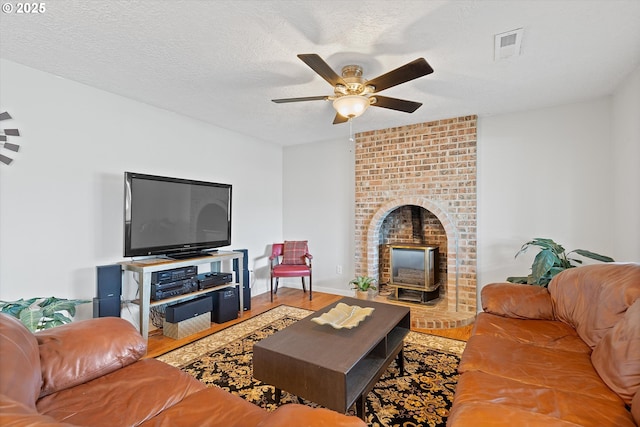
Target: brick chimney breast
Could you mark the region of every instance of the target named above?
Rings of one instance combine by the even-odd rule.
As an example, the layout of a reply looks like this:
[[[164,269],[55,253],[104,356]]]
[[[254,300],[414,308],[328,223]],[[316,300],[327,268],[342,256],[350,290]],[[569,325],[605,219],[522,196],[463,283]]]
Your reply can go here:
[[[388,271],[385,273],[384,246],[391,243],[424,243],[438,246],[440,254],[441,302],[449,312],[476,314],[476,281],[477,209],[476,170],[477,116],[472,115],[356,134],[355,168],[356,202],[355,210],[356,274],[377,277],[381,284],[388,280]],[[421,223],[423,229],[420,234],[424,241],[417,242],[418,236],[411,224]],[[420,221],[416,222],[416,207],[420,208]]]

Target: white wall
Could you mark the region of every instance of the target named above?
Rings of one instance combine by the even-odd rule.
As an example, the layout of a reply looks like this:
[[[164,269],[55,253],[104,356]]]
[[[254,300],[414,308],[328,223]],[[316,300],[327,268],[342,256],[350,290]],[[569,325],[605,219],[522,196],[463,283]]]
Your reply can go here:
[[[640,258],[640,113],[640,66],[628,76],[615,92],[612,98],[612,120],[614,159],[614,188],[616,220],[614,224],[614,236],[615,244],[612,256],[616,259],[623,259],[639,262]]]
[[[284,238],[288,240],[308,240],[310,252],[313,256],[313,290],[345,295],[353,295],[348,285],[354,274],[354,228],[355,206],[354,143],[349,141],[348,131],[345,127],[345,138],[341,140],[291,146],[284,148],[284,189],[285,199],[283,221]],[[286,286],[299,287],[299,280],[292,280],[282,283]]]
[[[612,139],[612,122],[633,130],[640,113],[637,107],[618,120],[612,120],[611,96],[585,102],[499,116],[479,118],[478,141],[478,286],[495,281],[504,281],[507,276],[528,274],[535,251],[513,259],[522,244],[534,237],[549,237],[564,245],[566,250],[585,249],[611,256],[620,261],[640,261],[637,252],[638,232],[614,234],[617,222],[627,217],[637,220],[640,216],[637,199],[640,192],[636,158],[633,167],[618,167],[618,163],[637,147],[638,139],[631,130],[621,145],[627,150],[615,155]],[[345,185],[353,180],[354,162],[346,140],[285,147],[284,228],[286,238],[309,238],[323,289],[341,294],[354,274],[353,253],[347,248],[353,248],[353,189]],[[616,192],[611,189],[624,181],[624,195],[629,197],[625,212],[616,211]],[[335,194],[343,179],[345,184],[344,195]],[[335,275],[335,265],[343,265],[343,276]],[[618,101],[627,108],[632,100]],[[637,83],[634,79],[631,85],[636,88]]]
[[[495,281],[503,281],[509,276],[526,276],[536,252],[535,248],[514,261],[514,256],[524,242],[537,237],[553,239],[568,251],[579,248],[611,256],[614,249],[612,211],[614,199],[612,190],[613,172],[609,98],[602,98],[594,101],[479,119],[478,140],[478,283],[482,285]]]
[[[267,244],[282,238],[282,148],[172,113],[7,61],[1,60],[0,111],[9,111],[15,120],[3,122],[3,127],[19,127],[22,136],[9,139],[21,145],[20,153],[3,152],[16,160],[10,165],[0,165],[0,299],[11,300],[22,297],[51,296],[74,298],[92,298],[95,294],[95,266],[123,261],[123,171],[131,171],[233,184],[232,247],[249,249],[249,266],[257,275],[254,294],[266,291],[268,273],[265,255]]]

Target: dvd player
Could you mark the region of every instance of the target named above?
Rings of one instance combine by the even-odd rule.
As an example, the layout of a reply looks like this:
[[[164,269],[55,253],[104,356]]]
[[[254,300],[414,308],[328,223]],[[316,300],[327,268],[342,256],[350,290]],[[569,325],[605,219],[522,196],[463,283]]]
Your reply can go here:
[[[181,280],[193,278],[197,275],[197,266],[188,266],[179,268],[160,271],[152,272],[151,283],[154,284],[162,284],[174,282]]]
[[[187,279],[165,284],[151,284],[151,300],[155,301],[190,293],[199,290],[198,280],[193,279]]]
[[[211,272],[209,273],[204,273],[197,276],[198,287],[200,290],[207,289],[217,286],[226,284],[232,282],[233,278],[232,273]]]

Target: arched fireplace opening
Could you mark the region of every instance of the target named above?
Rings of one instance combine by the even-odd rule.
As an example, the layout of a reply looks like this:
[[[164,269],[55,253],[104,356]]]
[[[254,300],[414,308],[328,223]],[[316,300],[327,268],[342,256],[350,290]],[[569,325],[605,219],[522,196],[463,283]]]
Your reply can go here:
[[[380,289],[380,295],[389,297],[389,299],[426,304],[434,304],[443,298],[446,290],[448,241],[446,232],[440,220],[431,212],[423,207],[414,205],[403,205],[394,209],[385,217],[380,226],[378,236],[379,266],[378,270]]]

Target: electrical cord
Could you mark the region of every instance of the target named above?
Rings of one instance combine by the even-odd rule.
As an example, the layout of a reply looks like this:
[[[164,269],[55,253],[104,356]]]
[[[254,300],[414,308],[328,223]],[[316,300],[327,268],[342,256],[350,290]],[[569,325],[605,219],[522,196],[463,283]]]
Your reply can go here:
[[[161,329],[163,328],[164,320],[166,316],[166,310],[167,304],[155,306],[150,308],[150,319],[152,323],[156,328]]]

